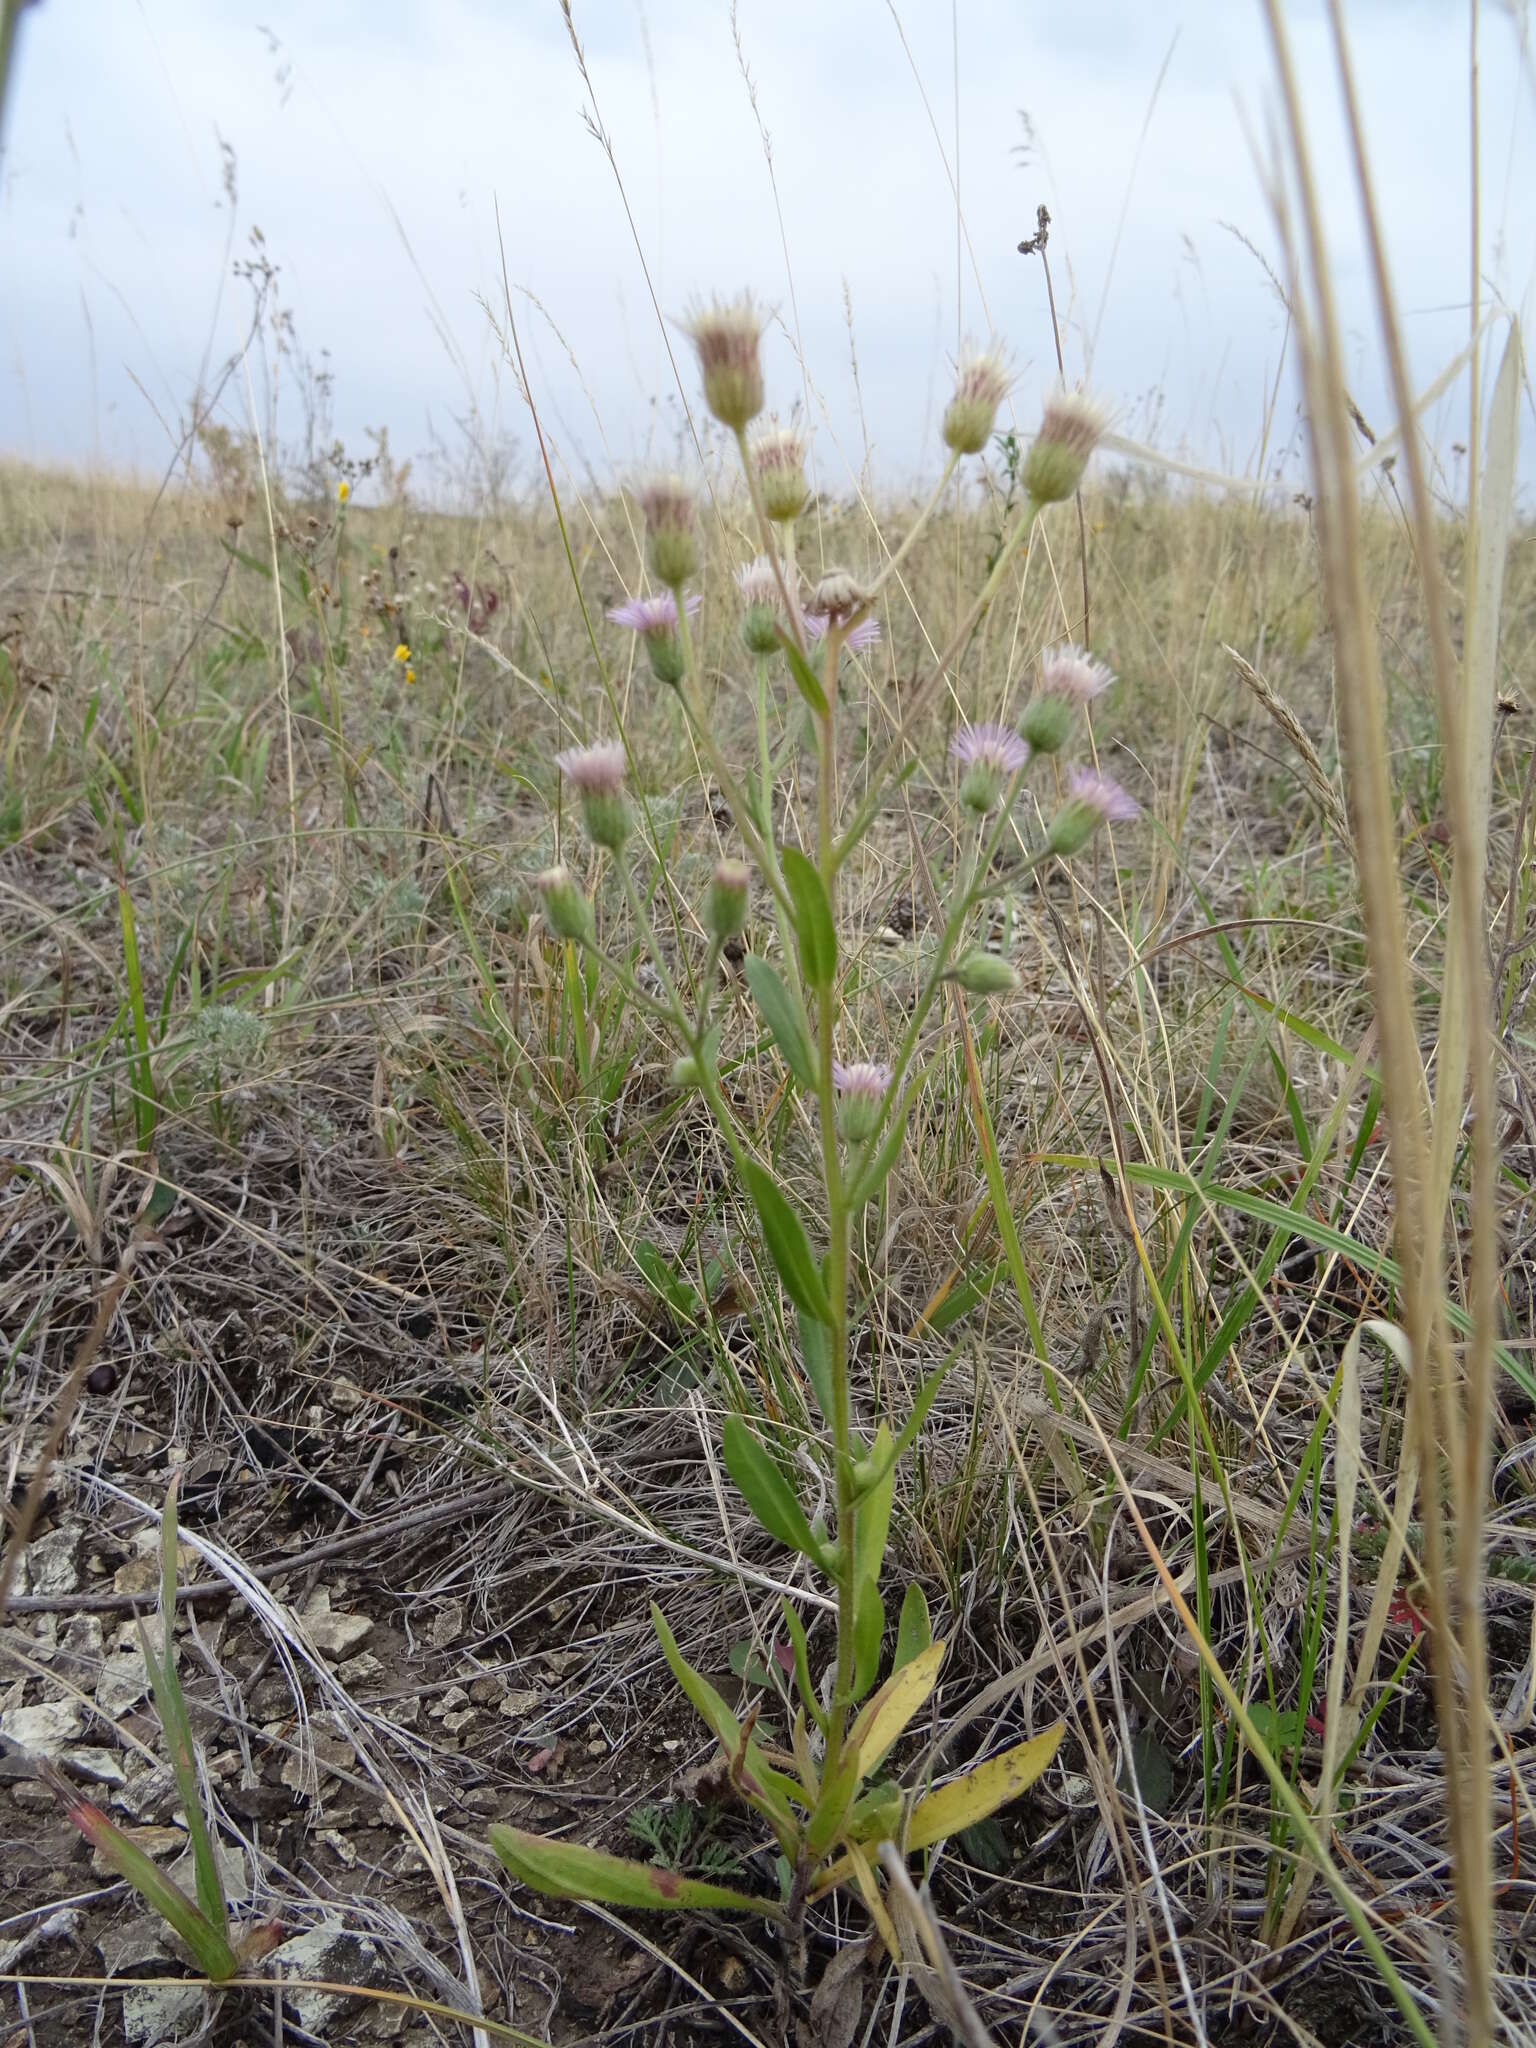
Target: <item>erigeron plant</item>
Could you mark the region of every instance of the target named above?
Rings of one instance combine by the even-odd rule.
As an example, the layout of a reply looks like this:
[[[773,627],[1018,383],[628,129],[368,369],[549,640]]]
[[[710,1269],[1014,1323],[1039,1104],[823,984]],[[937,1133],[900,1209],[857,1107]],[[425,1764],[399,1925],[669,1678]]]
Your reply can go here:
[[[651,1614],[668,1665],[718,1741],[730,1782],[778,1843],[777,1900],[499,1825],[490,1840],[507,1868],[540,1892],[628,1906],[751,1909],[785,1923],[794,1955],[808,1902],[851,1879],[894,1956],[899,1942],[881,1887],[882,1845],[911,1853],[981,1820],[1023,1790],[1052,1759],[1063,1731],[1052,1727],[935,1790],[905,1789],[885,1777],[886,1758],[936,1686],[945,1646],[933,1640],[921,1587],[907,1586],[884,1683],[887,1613],[881,1584],[897,1462],[915,1440],[943,1377],[933,1373],[905,1417],[881,1423],[871,1442],[855,1430],[850,1400],[851,1262],[854,1219],[880,1194],[902,1147],[924,1023],[947,981],[979,997],[1006,996],[1018,983],[1012,966],[979,943],[976,914],[1032,764],[1067,745],[1081,710],[1110,684],[1109,671],[1075,646],[1050,652],[1020,725],[965,725],[952,742],[961,849],[943,926],[900,1041],[885,1060],[840,1058],[853,1036],[841,1004],[838,875],[896,785],[899,762],[880,763],[854,815],[842,816],[836,776],[839,659],[879,634],[872,608],[962,460],[985,449],[1009,380],[995,352],[965,358],[942,427],[950,454],[938,487],[880,577],[868,587],[836,570],[803,592],[795,554],[795,526],[808,501],[801,437],[776,425],[748,438],[764,402],[760,312],[748,300],[701,310],[690,323],[711,411],[737,440],[762,552],[738,571],[742,639],[755,669],[756,761],[737,775],[703,710],[691,622],[700,600],[686,590],[699,561],[692,494],[674,476],[651,480],[638,491],[657,594],[634,598],[608,615],[640,636],[655,679],[675,690],[773,907],[782,965],[747,952],[744,979],[791,1078],[813,1105],[819,1132],[822,1217],[808,1220],[726,1103],[717,1069],[722,1023],[712,1014],[721,953],[747,926],[750,867],[722,859],[698,911],[709,953],[690,1004],[654,936],[632,854],[623,747],[599,744],[561,754],[558,767],[578,794],[587,835],[611,863],[659,995],[600,947],[592,904],[564,866],[540,878],[545,916],[554,934],[594,953],[677,1038],[676,1086],[701,1092],[725,1137],[782,1287],[797,1311],[803,1371],[828,1434],[833,1515],[808,1514],[765,1434],[739,1413],[725,1420],[722,1455],[732,1479],[768,1535],[808,1560],[836,1595],[835,1648],[829,1671],[813,1672],[805,1626],[790,1600],[782,1608],[794,1669],[794,1719],[787,1753],[771,1750],[684,1658],[660,1609]],[[1053,396],[1021,471],[1026,497],[966,627],[979,618],[1043,507],[1072,497],[1102,428],[1097,412],[1081,394]],[[786,831],[769,731],[772,694],[784,671],[805,705],[816,758],[815,813]],[[1132,817],[1136,806],[1107,776],[1075,770],[1064,803],[1022,870],[1078,853],[1102,824]]]

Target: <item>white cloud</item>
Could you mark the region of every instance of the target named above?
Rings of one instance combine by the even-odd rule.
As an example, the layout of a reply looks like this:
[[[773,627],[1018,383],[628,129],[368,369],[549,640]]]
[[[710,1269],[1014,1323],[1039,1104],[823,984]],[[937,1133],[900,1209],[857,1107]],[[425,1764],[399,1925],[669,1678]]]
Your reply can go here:
[[[599,472],[669,448],[682,417],[613,171],[582,124],[583,89],[557,7],[441,0],[430,9],[302,5],[286,0],[172,11],[103,0],[47,0],[26,15],[0,194],[5,296],[0,341],[0,445],[24,453],[159,464],[196,376],[218,301],[215,355],[234,346],[246,299],[224,270],[220,136],[239,159],[239,253],[259,223],[306,351],[329,351],[338,431],[360,451],[365,424],[386,423],[404,453],[475,405],[527,443],[528,429],[480,301],[501,305],[497,202],[513,286],[534,292],[580,362],[579,379],[547,322],[518,301],[530,372],[563,448]],[[740,0],[739,23],[773,150],[826,473],[836,482],[862,462],[866,427],[878,473],[904,476],[925,458],[958,326],[980,335],[991,319],[1021,364],[1023,417],[1051,360],[1040,267],[1014,253],[1042,198],[1056,216],[1050,250],[1070,356],[1134,423],[1157,390],[1164,434],[1213,457],[1250,458],[1284,322],[1255,261],[1221,222],[1274,247],[1244,121],[1262,136],[1275,95],[1257,7],[1217,0],[1169,11],[1109,2],[1025,9],[1014,0],[960,0],[959,174],[969,240],[957,319],[955,212],[943,155],[955,156],[950,9],[909,4],[897,15],[880,0]],[[693,292],[752,283],[792,321],[775,201],[723,0],[577,1],[593,82],[662,306],[675,311]],[[1464,12],[1397,0],[1349,10],[1370,148],[1417,375],[1425,382],[1465,337],[1467,170]],[[1362,406],[1384,413],[1363,251],[1321,10],[1289,7]],[[1485,265],[1518,303],[1530,286],[1533,224],[1517,197],[1536,183],[1536,161],[1508,25],[1490,8],[1484,17]],[[786,408],[801,388],[791,350],[780,341],[771,360],[775,395]],[[1022,107],[1037,141],[1027,169],[1015,163]],[[859,365],[861,425],[844,319],[846,286]],[[1152,87],[1179,28],[1156,106]]]

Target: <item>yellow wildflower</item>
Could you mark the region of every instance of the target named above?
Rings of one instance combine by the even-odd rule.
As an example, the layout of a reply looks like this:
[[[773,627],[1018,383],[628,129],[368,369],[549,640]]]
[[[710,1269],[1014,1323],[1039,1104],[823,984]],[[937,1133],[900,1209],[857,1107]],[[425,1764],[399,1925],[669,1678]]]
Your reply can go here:
[[[346,504],[350,496],[350,484],[344,479],[337,483],[337,498],[339,503]]]
[[[416,672],[414,667],[408,665],[405,669],[404,674],[405,681],[408,685],[416,683]]]
[[[402,663],[409,663],[411,656],[411,651],[407,642],[401,641],[395,647],[393,657],[395,661]]]

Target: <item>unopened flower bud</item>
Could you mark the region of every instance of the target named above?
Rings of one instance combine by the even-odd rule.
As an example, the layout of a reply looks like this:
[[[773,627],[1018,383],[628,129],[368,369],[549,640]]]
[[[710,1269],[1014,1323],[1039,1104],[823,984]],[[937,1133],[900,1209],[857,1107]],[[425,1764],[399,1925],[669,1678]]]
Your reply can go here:
[[[978,948],[966,953],[949,969],[947,977],[969,993],[980,996],[1011,993],[1020,987],[1019,976],[1011,964],[999,956]]]
[[[684,1055],[674,1061],[671,1071],[671,1079],[674,1086],[680,1090],[691,1090],[700,1086],[702,1077],[698,1062],[692,1055]]]
[[[745,606],[741,624],[742,637],[748,651],[757,656],[776,652],[782,611],[782,601],[776,574],[768,558],[761,556],[738,572],[737,581]]]
[[[694,498],[684,482],[676,476],[665,476],[647,480],[635,493],[645,521],[648,558],[654,577],[669,590],[676,590],[694,575],[698,564]]]
[[[774,522],[789,523],[797,519],[805,508],[808,494],[804,470],[806,441],[797,430],[775,425],[752,439],[749,451],[767,515]]]
[[[766,320],[749,295],[729,303],[716,302],[695,310],[685,324],[697,350],[703,377],[706,404],[718,421],[735,431],[744,430],[763,408],[764,388],[760,356],[760,342]]]
[[[983,452],[991,435],[999,407],[1008,391],[1011,379],[997,353],[968,354],[960,363],[955,392],[943,417],[942,434],[947,447],[963,457]]]
[[[643,638],[651,670],[657,680],[671,687],[679,685],[687,669],[678,630],[679,618],[677,603],[671,590],[664,590],[651,596],[633,599],[609,609],[607,616],[614,623],[628,627]],[[702,601],[698,595],[692,594],[684,598],[684,612],[691,617],[698,610]]]
[[[747,921],[750,871],[742,862],[721,859],[714,868],[705,907],[705,924],[712,937],[722,943],[740,934]]]
[[[542,872],[537,879],[547,923],[555,935],[568,940],[581,941],[592,937],[593,919],[591,905],[566,867],[562,864]]]
[[[1021,478],[1025,491],[1038,504],[1060,502],[1075,495],[1089,458],[1104,432],[1104,419],[1097,406],[1082,392],[1062,390],[1046,401],[1041,427],[1022,467]]]
[[[1064,858],[1070,858],[1082,849],[1104,823],[1128,822],[1140,813],[1137,804],[1112,778],[1092,770],[1075,770],[1069,779],[1067,802],[1052,821],[1047,836],[1048,849]]]
[[[1039,694],[1026,707],[1021,723],[1023,736],[1035,752],[1043,755],[1057,752],[1070,735],[1072,724],[1072,707],[1066,698],[1053,694]]]

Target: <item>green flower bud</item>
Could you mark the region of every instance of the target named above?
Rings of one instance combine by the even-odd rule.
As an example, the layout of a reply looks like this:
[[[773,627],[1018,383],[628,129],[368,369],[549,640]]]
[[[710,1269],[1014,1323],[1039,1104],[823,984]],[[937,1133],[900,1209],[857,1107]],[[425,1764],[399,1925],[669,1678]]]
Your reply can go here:
[[[584,826],[594,844],[616,852],[621,849],[631,830],[631,819],[627,803],[622,793],[592,791],[582,794],[581,803]]]
[[[702,1076],[697,1060],[691,1054],[677,1058],[671,1069],[671,1081],[680,1090],[691,1090],[701,1086]]]
[[[1038,504],[1060,502],[1072,497],[1079,487],[1088,459],[1104,433],[1104,422],[1098,410],[1083,393],[1063,391],[1048,399],[1040,430],[1021,469],[1021,480],[1027,493]]]
[[[943,418],[942,433],[946,445],[958,455],[974,455],[983,451],[993,431],[997,411],[1008,390],[1010,379],[1000,359],[994,354],[970,355],[961,362],[955,392]]]
[[[736,432],[742,430],[763,410],[764,388],[759,345],[766,321],[749,296],[727,304],[718,301],[696,310],[685,324],[699,355],[706,402],[716,419]]]
[[[792,523],[804,510],[808,495],[804,472],[805,440],[794,428],[782,428],[775,424],[752,439],[749,450],[768,518],[779,523]]]
[[[946,977],[955,982],[966,992],[980,996],[1013,993],[1020,985],[1019,976],[1011,964],[1000,957],[978,948],[967,953],[952,966]]]
[[[779,615],[772,607],[765,605],[752,605],[744,612],[741,624],[742,637],[747,650],[754,655],[769,655],[778,650]]]
[[[1072,771],[1068,786],[1068,800],[1052,821],[1046,838],[1049,850],[1063,857],[1072,857],[1085,846],[1103,823],[1126,823],[1138,815],[1138,806],[1113,779],[1096,771],[1080,769]]]
[[[646,652],[653,675],[657,681],[669,687],[675,688],[680,685],[686,672],[686,663],[681,643],[676,635],[665,633],[653,633],[645,637]]]
[[[1021,723],[1022,735],[1037,754],[1050,754],[1058,751],[1070,735],[1073,722],[1073,706],[1065,696],[1050,692],[1036,695],[1026,707]]]
[[[744,864],[733,860],[722,860],[715,866],[705,906],[705,924],[712,937],[722,943],[737,936],[747,921],[750,871]]]
[[[537,878],[546,920],[551,930],[562,939],[581,941],[589,939],[594,931],[592,907],[567,868],[561,864],[543,872]]]

